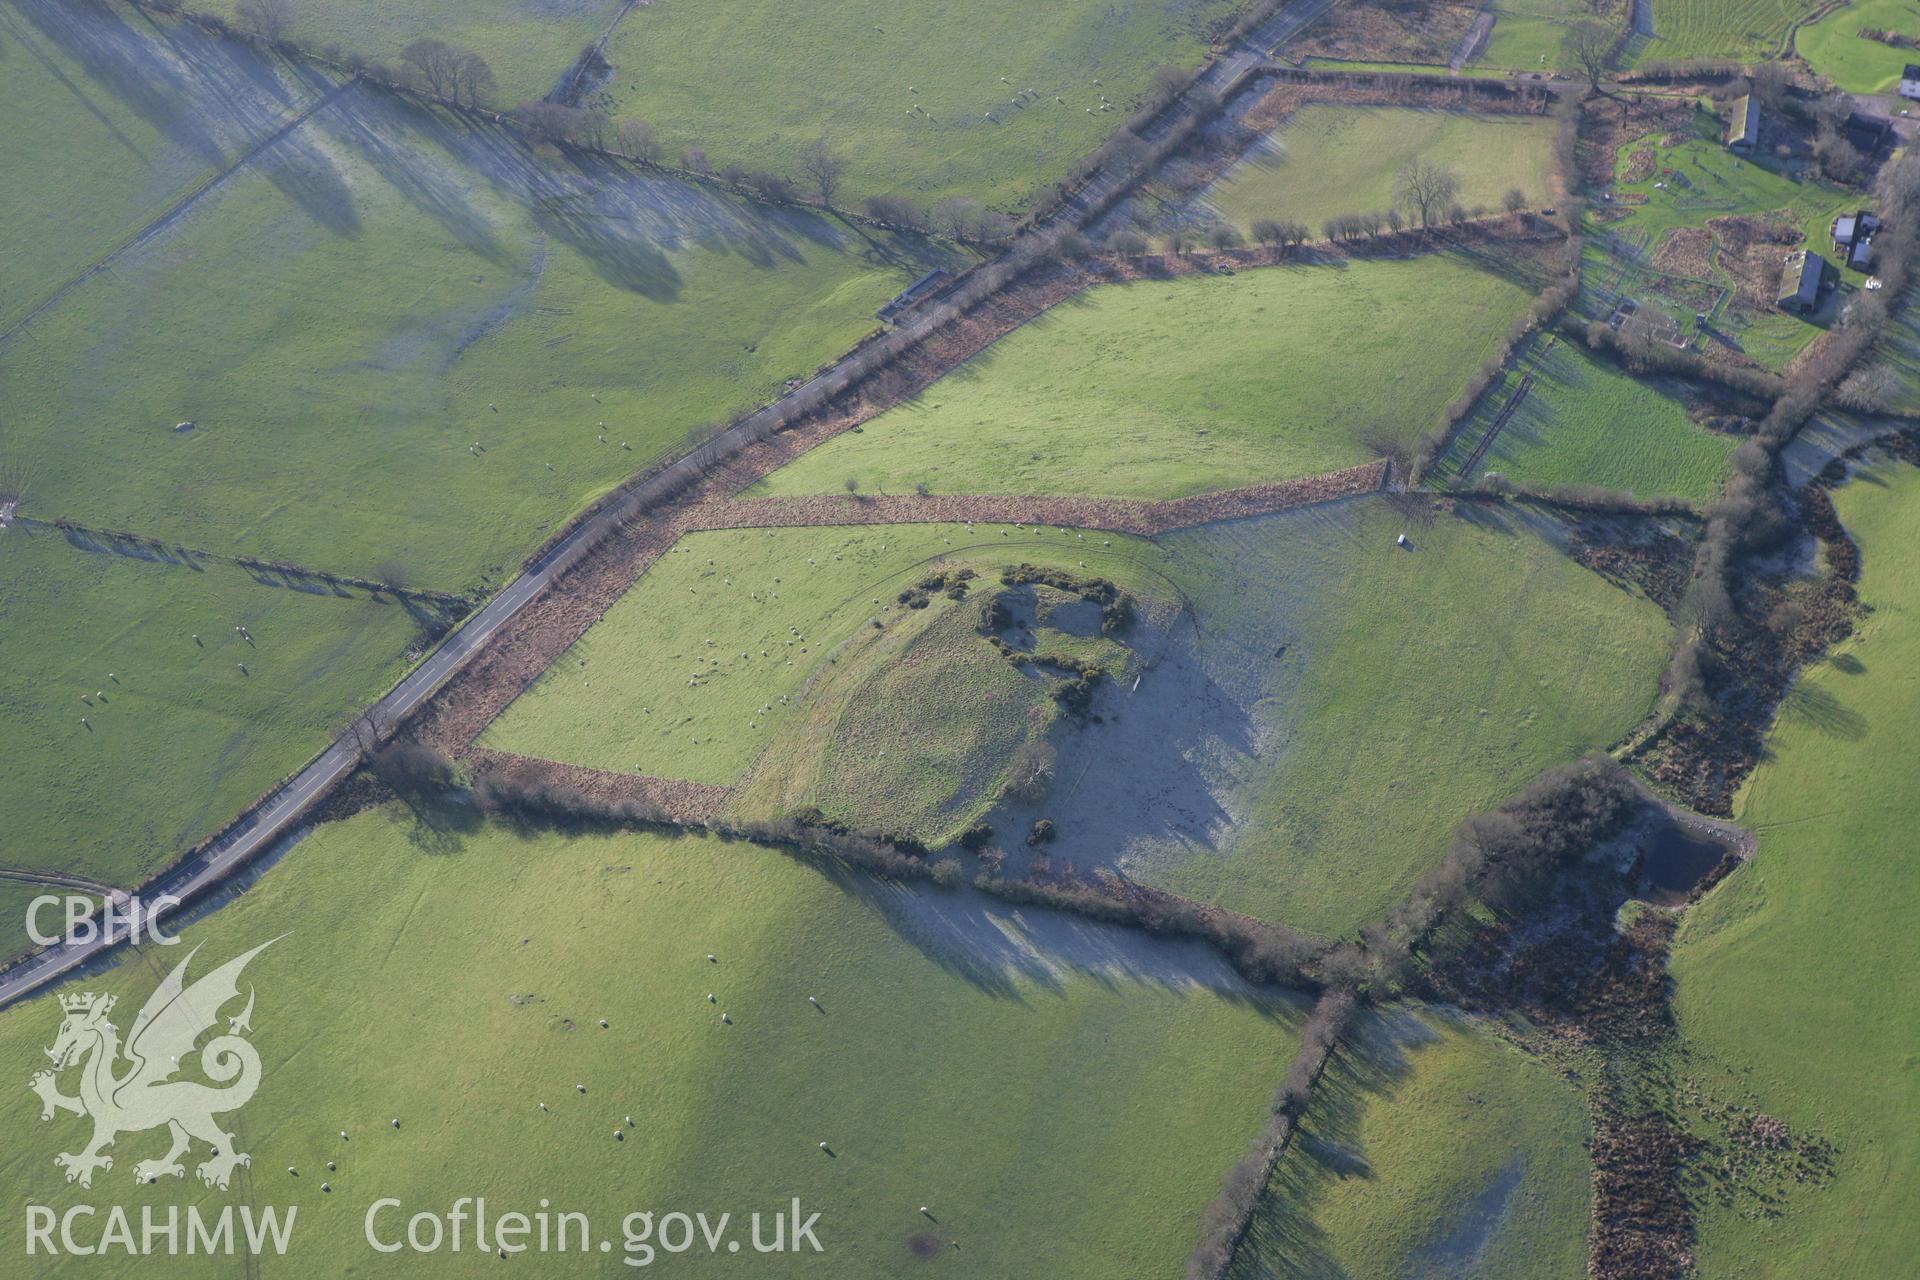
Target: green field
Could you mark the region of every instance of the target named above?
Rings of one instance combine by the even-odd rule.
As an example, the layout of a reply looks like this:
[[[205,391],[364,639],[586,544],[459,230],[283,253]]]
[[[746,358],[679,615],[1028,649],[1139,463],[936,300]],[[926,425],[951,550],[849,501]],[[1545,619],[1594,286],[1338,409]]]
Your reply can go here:
[[[1907,301],[1895,311],[1880,345],[1876,350],[1873,363],[1891,367],[1900,377],[1888,406],[1888,410],[1911,416],[1920,416],[1920,308]]]
[[[404,606],[351,587],[332,592],[263,583],[242,568],[201,560],[168,564],[75,547],[53,529],[16,526],[0,533],[0,629],[8,656],[0,683],[0,717],[15,745],[0,781],[0,811],[6,814],[3,860],[8,866],[75,873],[130,888],[221,826],[344,730],[356,711],[401,674],[406,650],[420,639],[420,627]],[[236,624],[250,629],[253,645],[235,632]]]
[[[1310,105],[1301,108],[1203,194],[1204,205],[1244,232],[1259,218],[1301,219],[1318,234],[1322,222],[1337,215],[1388,209],[1393,205],[1395,176],[1413,159],[1425,159],[1452,169],[1458,181],[1458,204],[1498,210],[1508,190],[1519,188],[1533,205],[1551,201],[1553,121],[1543,117],[1395,108]]]
[[[12,126],[0,139],[0,225],[7,228],[6,250],[0,253],[0,333],[6,332],[72,277],[130,239],[140,228],[332,87],[316,75],[238,45],[214,40],[190,25],[148,21],[130,8],[67,4],[52,0],[11,0],[0,8],[0,66],[4,66]]]
[[[1816,72],[1833,80],[1838,87],[1851,93],[1872,94],[1894,92],[1903,66],[1920,58],[1913,49],[1902,50],[1858,35],[1863,28],[1893,31],[1910,36],[1920,33],[1920,4],[1912,0],[1854,0],[1796,32],[1795,50]]]
[[[1371,1018],[1330,1064],[1256,1217],[1234,1277],[1342,1276],[1357,1280],[1528,1280],[1584,1274],[1590,1192],[1586,1118],[1580,1091],[1549,1067],[1508,1046],[1474,1024],[1435,1014],[1396,1012]]]
[[[494,74],[497,88],[489,101],[503,108],[545,97],[571,68],[583,47],[600,36],[613,23],[621,8],[621,0],[464,0],[457,4],[442,0],[303,0],[288,36],[304,48],[317,51],[337,45],[342,58],[355,53],[370,61],[399,67],[401,51],[416,38],[431,37],[483,55]],[[192,8],[234,20],[237,0],[212,0]]]
[[[0,878],[0,963],[35,947],[27,932],[26,916],[33,899],[42,895],[66,896],[67,889]],[[42,910],[39,921],[42,931],[50,935],[60,933],[64,927],[64,917],[60,908]]]
[[[1381,916],[1443,852],[1449,830],[1467,814],[1494,806],[1543,769],[1616,741],[1652,707],[1667,649],[1668,623],[1652,603],[1616,589],[1567,558],[1518,519],[1475,508],[1411,523],[1385,498],[1209,527],[1165,537],[1168,568],[1193,603],[1206,638],[1203,659],[1218,686],[1246,708],[1247,724],[1214,732],[1245,744],[1224,753],[1206,793],[1237,820],[1209,845],[1177,840],[1137,846],[1127,873],[1181,893],[1332,937]],[[1092,859],[1069,844],[1071,824],[1063,820],[1062,853]],[[1403,531],[1412,547],[1394,546]]]
[[[66,298],[0,351],[0,461],[27,475],[22,511],[362,575],[395,560],[413,584],[462,590],[500,583],[543,534],[696,427],[753,406],[872,329],[873,309],[923,264],[911,246],[805,214],[777,213],[616,167],[546,167],[505,131],[471,131],[366,89],[352,89],[196,204],[184,219]]]
[[[1521,71],[1545,72],[1565,67],[1563,45],[1571,25],[1580,21],[1598,21],[1616,30],[1626,21],[1626,5],[1603,5],[1615,12],[1598,12],[1585,0],[1497,0],[1491,7],[1496,20],[1485,49],[1471,65],[1477,68],[1508,68]]]
[[[1907,1191],[1920,1176],[1920,1087],[1910,1015],[1920,997],[1920,969],[1909,937],[1920,894],[1904,853],[1916,818],[1910,763],[1920,746],[1920,574],[1908,549],[1920,534],[1920,471],[1882,467],[1834,494],[1841,516],[1863,551],[1862,599],[1873,609],[1854,638],[1806,674],[1785,701],[1765,758],[1737,804],[1738,819],[1761,835],[1754,860],[1688,915],[1671,963],[1680,1030],[1691,1055],[1688,1071],[1723,1092],[1733,1088],[1797,1130],[1835,1143],[1837,1179],[1822,1190],[1789,1187],[1780,1216],[1756,1213],[1750,1201],[1705,1214],[1698,1249],[1701,1275],[1875,1277],[1901,1274],[1920,1249]]]
[[[186,947],[149,950],[86,985],[119,994],[122,1028],[161,975],[198,943],[194,974],[277,937],[246,971],[265,1083],[237,1120],[256,1204],[299,1205],[288,1275],[421,1274],[419,1256],[373,1254],[361,1224],[376,1197],[399,1197],[405,1214],[483,1194],[493,1213],[552,1205],[589,1214],[596,1237],[616,1240],[629,1211],[731,1213],[743,1236],[749,1211],[818,1211],[822,1275],[898,1276],[927,1236],[944,1273],[996,1278],[1022,1274],[1042,1255],[1050,1277],[1160,1277],[1176,1273],[1224,1171],[1265,1121],[1269,1091],[1297,1047],[1298,1004],[1240,986],[1209,952],[1041,912],[823,874],[769,851],[697,837],[562,837],[473,825],[471,815],[415,814],[397,805],[319,829],[248,893],[185,932]],[[73,1116],[40,1125],[37,1099],[20,1087],[6,1091],[0,1177],[15,1196],[62,1208],[72,1203],[215,1206],[229,1199],[187,1178],[136,1189],[130,1166],[164,1150],[164,1133],[123,1134],[90,1192],[64,1184],[51,1156],[84,1140]],[[0,1013],[0,1055],[25,1077],[61,1020],[49,994]],[[203,1258],[36,1260],[36,1274],[206,1275]],[[438,1275],[500,1275],[500,1260],[468,1247],[431,1259]],[[676,1274],[733,1275],[742,1267],[700,1250],[657,1260]],[[0,1223],[0,1249],[21,1253],[21,1214]],[[543,1272],[590,1261],[528,1256],[518,1260]],[[761,1272],[791,1274],[793,1264],[763,1258]]]
[[[738,786],[726,811],[750,819],[813,804],[851,823],[901,829],[938,843],[981,814],[1018,743],[1048,733],[1059,751],[1059,784],[1039,803],[995,808],[1002,846],[1012,848],[1037,816],[1058,822],[1058,853],[1084,867],[1114,867],[1140,881],[1331,936],[1380,914],[1437,858],[1455,821],[1506,796],[1541,769],[1611,742],[1644,714],[1655,696],[1668,626],[1658,610],[1578,567],[1525,526],[1450,516],[1412,529],[1413,554],[1392,546],[1402,520],[1385,500],[1368,500],[1168,535],[1156,544],[1106,535],[933,525],[714,532],[686,537],[483,734],[482,746],[618,771]],[[1100,724],[1062,723],[1045,691],[1010,683],[971,628],[998,567],[1019,560],[1111,577],[1153,613],[1155,600],[1185,599],[1195,621],[1146,620],[1123,640],[1151,663],[1137,686],[1135,660],[1110,642]],[[911,610],[894,598],[943,556],[982,573],[967,602]],[[1195,827],[1175,816],[1218,813]]]
[[[977,568],[987,592],[999,568],[1021,561],[1124,574],[1136,544],[1121,538],[1111,550],[1070,535],[1012,530],[1005,526],[916,525],[722,531],[686,536],[487,729],[481,744],[517,753],[624,772],[733,785],[776,740],[785,767],[816,769],[825,750],[853,750],[886,730],[869,717],[879,702],[897,710],[914,682],[887,672],[888,664],[932,662],[945,673],[927,678],[924,703],[912,715],[1003,745],[1024,735],[1025,698],[1001,676],[1013,669],[979,641],[956,663],[940,620],[949,610],[974,616],[976,605],[941,598],[924,611],[907,608],[895,599],[944,557]],[[896,752],[895,799],[920,811],[957,785],[957,777],[928,778],[922,762]],[[868,703],[843,727],[843,707],[857,690]],[[797,737],[782,738],[783,728],[804,712]],[[833,720],[817,727],[809,722],[820,706]],[[910,743],[914,733],[895,721],[890,731]],[[938,744],[943,752],[961,746],[949,735]],[[971,710],[976,717],[962,729],[954,720]],[[875,782],[870,760],[862,786]],[[910,790],[923,802],[900,800]]]
[[[712,166],[764,169],[798,178],[801,148],[824,135],[851,160],[841,201],[892,192],[927,202],[958,194],[996,208],[1025,209],[1036,191],[1061,178],[1073,160],[1090,153],[1124,122],[1147,87],[1155,64],[1194,68],[1207,57],[1206,31],[1233,18],[1234,0],[1153,0],[1120,6],[1101,0],[1063,0],[1042,6],[997,0],[959,6],[932,0],[851,0],[797,7],[775,0],[665,1],[635,9],[620,25],[606,53],[614,66],[613,112],[655,123],[670,157],[701,148]],[[1010,100],[1030,88],[1035,94],[1018,107]]]
[[[1811,15],[1819,6],[1818,0],[1650,0],[1655,37],[1639,45],[1641,60],[1733,59],[1760,60],[1777,56],[1793,22]]]
[[[1731,155],[1721,144],[1725,122],[1703,105],[1693,113],[1691,132],[1669,147],[1655,134],[1618,148],[1613,209],[1588,238],[1585,271],[1589,311],[1596,318],[1604,318],[1616,290],[1665,313],[1692,335],[1694,314],[1706,314],[1712,327],[1746,355],[1770,368],[1781,369],[1833,320],[1848,293],[1866,278],[1834,261],[1828,238],[1832,218],[1860,206],[1861,194],[1823,181],[1784,172],[1772,158],[1751,161]],[[1763,217],[1792,225],[1836,268],[1841,284],[1813,317],[1803,318],[1735,297],[1733,276],[1715,260],[1700,277],[1662,274],[1650,261],[1670,232],[1678,228],[1708,228],[1712,219],[1731,215]],[[1653,151],[1655,171],[1635,183],[1624,180],[1633,152]],[[1717,255],[1720,236],[1713,232]]]
[[[1406,445],[1430,427],[1527,303],[1527,285],[1477,268],[1466,258],[1438,254],[1409,261],[1357,261],[1098,287],[1005,336],[918,397],[807,453],[750,492],[757,494],[835,493],[851,475],[868,491],[904,492],[923,482],[937,493],[1077,494],[1166,498],[1340,469]]]
[[[1610,361],[1590,355],[1578,343],[1563,339],[1530,341],[1457,429],[1450,450],[1438,460],[1433,474],[1468,484],[1493,471],[1525,486],[1595,485],[1644,497],[1663,495],[1706,501],[1719,492],[1736,439],[1711,433],[1688,422],[1683,404],[1671,394],[1627,374]],[[1535,381],[1469,477],[1459,471],[1528,372]]]

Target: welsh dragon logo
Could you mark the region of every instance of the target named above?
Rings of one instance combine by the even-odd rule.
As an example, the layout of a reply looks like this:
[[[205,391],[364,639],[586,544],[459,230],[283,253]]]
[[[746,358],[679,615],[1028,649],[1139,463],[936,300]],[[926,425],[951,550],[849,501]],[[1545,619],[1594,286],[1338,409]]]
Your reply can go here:
[[[132,1170],[138,1184],[185,1175],[181,1159],[196,1139],[212,1148],[210,1158],[196,1167],[199,1179],[210,1186],[226,1189],[234,1169],[251,1162],[213,1117],[236,1110],[252,1098],[262,1077],[258,1051],[246,1039],[255,1000],[250,987],[245,1008],[199,1051],[200,1071],[223,1088],[173,1078],[225,1006],[239,997],[238,980],[243,969],[269,942],[250,950],[187,986],[186,973],[197,947],[159,985],[137,1014],[123,1050],[118,1029],[109,1019],[115,997],[88,993],[61,996],[64,1018],[54,1044],[46,1051],[55,1068],[35,1074],[28,1085],[41,1099],[43,1122],[60,1110],[93,1118],[94,1136],[80,1152],[55,1155],[68,1180],[90,1188],[95,1169],[112,1169],[113,1157],[102,1153],[121,1134],[166,1126],[172,1145],[163,1158],[140,1161]],[[60,1093],[58,1075],[79,1067],[78,1097]]]

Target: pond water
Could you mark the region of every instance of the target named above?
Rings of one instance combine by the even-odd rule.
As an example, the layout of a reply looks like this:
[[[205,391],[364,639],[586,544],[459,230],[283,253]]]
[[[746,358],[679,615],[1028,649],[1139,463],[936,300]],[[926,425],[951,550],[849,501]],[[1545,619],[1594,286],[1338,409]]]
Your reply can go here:
[[[1720,862],[1725,855],[1734,851],[1731,844],[1702,832],[1688,830],[1670,819],[1660,822],[1648,836],[1642,871],[1641,898],[1662,905],[1671,905],[1684,901],[1689,894]]]

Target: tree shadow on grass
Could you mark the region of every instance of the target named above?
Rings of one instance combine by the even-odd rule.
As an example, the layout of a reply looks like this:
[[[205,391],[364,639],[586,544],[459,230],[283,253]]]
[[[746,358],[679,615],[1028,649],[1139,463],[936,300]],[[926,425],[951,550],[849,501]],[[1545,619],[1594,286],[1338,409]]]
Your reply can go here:
[[[1432,1033],[1409,1013],[1397,1012],[1368,1016],[1330,1059],[1288,1148],[1275,1169],[1227,1275],[1233,1280],[1345,1280],[1350,1274],[1331,1251],[1332,1242],[1315,1217],[1328,1188],[1350,1179],[1370,1179],[1375,1175],[1361,1143],[1361,1122],[1368,1104],[1389,1098],[1414,1069],[1406,1048]]]
[[[993,997],[1029,1005],[1035,995],[1063,995],[1072,982],[1090,981],[1115,994],[1145,988],[1183,996],[1201,995],[1238,1004],[1280,1021],[1293,1023],[1305,1015],[1305,1002],[1277,989],[1257,989],[1240,978],[1220,955],[1196,940],[1154,937],[1139,930],[1041,906],[1011,904],[978,891],[886,879],[851,866],[814,864],[837,888],[876,911],[897,935],[942,969]]]
[[[191,25],[144,18],[138,26],[105,4],[57,4],[42,0],[7,0],[10,6],[97,84],[208,170],[222,168],[247,147],[280,127],[304,99],[332,91],[335,83],[303,64],[289,63],[232,42],[216,40]],[[258,171],[315,220],[336,234],[355,235],[359,227],[348,189],[325,154],[291,135],[259,157]],[[139,154],[139,149],[116,128],[80,86],[43,58],[42,62],[122,143]]]
[[[1779,715],[1784,720],[1805,723],[1824,736],[1856,742],[1867,734],[1867,721],[1863,715],[1842,703],[1835,695],[1820,684],[1802,678],[1795,681],[1781,701]]]

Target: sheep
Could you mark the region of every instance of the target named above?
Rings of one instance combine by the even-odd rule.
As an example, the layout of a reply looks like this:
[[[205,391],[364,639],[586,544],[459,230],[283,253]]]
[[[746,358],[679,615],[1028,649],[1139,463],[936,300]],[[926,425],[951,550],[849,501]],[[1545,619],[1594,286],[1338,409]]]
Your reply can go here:
[[[609,1024],[608,1020],[604,1018],[599,1019],[599,1024],[602,1029],[608,1028]]]
[[[397,1118],[393,1118],[391,1121],[391,1127],[397,1130],[401,1127],[401,1121]]]
[[[330,1193],[331,1190],[330,1183],[322,1181],[321,1190],[325,1193]]]
[[[578,1093],[583,1094],[587,1092],[587,1087],[582,1083],[577,1083],[575,1087]]]
[[[329,1172],[335,1171],[337,1169],[337,1165],[335,1161],[330,1160],[326,1162],[326,1167]]]

